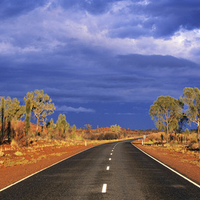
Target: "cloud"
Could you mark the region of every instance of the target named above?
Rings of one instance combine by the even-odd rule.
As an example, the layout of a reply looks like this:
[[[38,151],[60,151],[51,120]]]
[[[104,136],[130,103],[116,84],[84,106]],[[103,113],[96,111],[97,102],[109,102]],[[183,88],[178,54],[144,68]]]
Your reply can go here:
[[[1,0],[0,3],[0,18],[3,19],[4,19],[20,15],[24,14],[31,11],[39,6],[43,6],[49,1],[45,0],[33,0],[35,1],[20,0],[20,2],[13,0]]]
[[[199,37],[200,31],[197,29],[192,30],[183,26],[177,29],[171,37],[166,39],[165,34],[159,36],[155,36],[150,25],[151,20],[158,22],[159,19],[165,23],[164,17],[173,12],[172,18],[178,14],[174,12],[178,6],[171,1],[162,1],[156,4],[152,1],[78,1],[51,1],[44,1],[41,4],[37,2],[33,5],[24,3],[21,9],[14,3],[12,2],[13,7],[18,11],[14,18],[0,21],[0,63],[2,78],[2,82],[0,88],[2,92],[9,94],[20,88],[21,93],[37,89],[44,89],[57,102],[110,102],[114,101],[118,102],[123,101],[129,102],[137,100],[152,100],[151,93],[157,95],[169,92],[174,94],[188,84],[199,78],[199,65],[189,60],[199,61],[199,48],[200,42]],[[165,4],[163,13],[155,10],[153,6],[160,7]],[[189,7],[189,11],[194,10],[198,3],[196,0]],[[179,10],[184,10],[188,4],[186,0]],[[185,14],[180,11],[181,19]],[[101,7],[98,12],[97,3]]]
[[[199,30],[198,21],[193,15],[199,4],[198,1],[191,3],[185,1],[179,6],[171,1],[160,1],[158,4],[153,1],[87,1],[59,1],[47,0],[41,3],[37,2],[29,4],[24,1],[21,8],[11,1],[11,5],[19,12],[14,18],[0,21],[0,54],[6,56],[22,56],[30,58],[39,61],[38,57],[41,53],[46,55],[51,53],[60,58],[65,57],[72,60],[73,55],[78,54],[84,55],[86,53],[91,54],[96,51],[107,52],[114,54],[135,54],[150,55],[154,54],[161,55],[169,55],[193,60],[199,63],[199,58],[198,49],[200,44],[199,35]],[[104,12],[97,12],[97,4],[103,8]],[[186,25],[182,24],[187,17]],[[21,12],[19,9],[26,10],[26,12]],[[7,5],[6,0],[1,3]],[[186,7],[191,14],[185,11]],[[94,12],[86,12],[91,9]]]
[[[122,18],[113,23],[113,28],[109,32],[111,36],[125,38],[137,38],[143,36],[148,36],[156,38],[163,38],[168,39],[181,29],[190,30],[200,28],[200,23],[196,19],[200,17],[199,9],[200,3],[198,0],[192,1],[186,0],[177,3],[172,0],[163,0],[159,1],[152,0],[148,1],[121,1],[124,3],[118,3],[118,9],[114,13],[117,18],[119,17]],[[117,6],[113,3],[113,9]],[[122,9],[119,9],[120,4]],[[113,15],[113,12],[109,13]]]
[[[81,107],[76,108],[72,107],[68,106],[70,107],[66,106],[61,106],[56,108],[57,111],[66,112],[74,112],[78,113],[82,112],[87,113],[93,113],[96,111],[93,109]]]
[[[59,4],[66,9],[72,9],[85,10],[90,13],[96,15],[98,15],[107,12],[110,8],[112,4],[113,3],[117,2],[121,2],[121,0],[106,0],[108,1],[100,0],[72,0],[74,1],[66,0],[59,0]]]
[[[199,66],[196,63],[185,59],[177,58],[172,56],[166,55],[168,56],[156,55],[148,55],[134,54],[130,54],[128,55],[119,55],[118,58],[118,67],[123,66],[127,69],[131,70],[132,69],[136,68],[140,69],[139,68],[145,69],[150,68],[153,70],[158,68],[161,69],[169,69],[176,70],[186,68],[189,66],[196,69]]]
[[[116,103],[114,113],[133,113],[129,109],[125,110],[119,110],[118,104],[122,103],[126,104],[148,103],[148,105],[161,95],[170,95],[177,98],[182,94],[183,88],[188,86],[193,87],[198,86],[200,75],[200,62],[199,58],[200,52],[200,35],[199,10],[200,4],[199,0],[190,1],[186,0],[179,2],[171,0],[107,0],[38,0],[29,2],[24,0],[20,1],[8,0],[1,0],[0,5],[0,69],[1,73],[0,86],[1,96],[7,96],[16,97],[22,101],[27,92],[42,89],[50,96],[57,107],[64,112],[70,112],[71,117],[76,118],[76,113],[82,113],[89,114],[94,112],[111,113],[109,106],[103,110],[98,108],[99,104],[110,105]],[[62,105],[74,105],[71,107]]]
[[[145,10],[147,15],[150,15],[150,20],[148,21],[154,23],[157,30],[156,31],[156,35],[160,36],[165,35],[174,35],[172,34],[176,32],[181,28],[185,28],[183,29],[190,30],[195,29],[200,27],[200,24],[196,19],[200,17],[199,9],[200,3],[198,0],[191,1],[187,0],[185,0],[181,2],[174,2],[173,0],[169,0],[167,1],[164,0],[154,3],[156,1],[150,1],[152,2],[146,6]]]
[[[25,55],[20,55],[9,60],[5,57],[0,58],[1,71],[2,77],[0,87],[1,92],[6,95],[10,95],[17,94],[22,100],[26,93],[38,89],[43,89],[52,99],[57,104],[74,102],[78,103],[99,102],[120,102],[153,101],[156,95],[157,96],[166,94],[179,96],[184,88],[191,83],[195,86],[194,80],[199,80],[199,72],[200,68],[197,64],[188,60],[176,58],[172,56],[150,55],[144,55],[134,54],[113,56],[112,53],[106,52],[105,57],[102,52],[94,49],[94,52],[86,51],[77,52],[76,57],[65,56],[64,51],[55,54],[49,53],[38,55],[30,58]]]
[[[117,113],[117,115],[129,115],[127,116],[131,115],[129,116],[133,115],[136,115],[136,113]]]

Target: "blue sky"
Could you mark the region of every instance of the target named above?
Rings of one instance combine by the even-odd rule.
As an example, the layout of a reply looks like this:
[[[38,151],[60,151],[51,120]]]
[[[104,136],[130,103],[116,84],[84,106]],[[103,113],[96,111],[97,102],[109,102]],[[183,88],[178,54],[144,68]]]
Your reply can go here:
[[[124,128],[141,129],[154,128],[154,124],[149,115],[149,109],[158,96],[169,95],[178,98],[182,95],[184,87],[200,87],[200,0],[184,0],[180,1],[168,0],[59,0],[37,0],[33,1],[21,0],[0,0],[0,96],[5,96],[17,97],[23,105],[23,98],[27,92],[43,89],[51,98],[55,104],[56,110],[52,116],[55,122],[59,113],[65,114],[67,120],[71,125],[76,124],[77,127],[82,127],[86,124],[91,124],[94,129],[98,126],[109,126],[113,124],[118,124]]]

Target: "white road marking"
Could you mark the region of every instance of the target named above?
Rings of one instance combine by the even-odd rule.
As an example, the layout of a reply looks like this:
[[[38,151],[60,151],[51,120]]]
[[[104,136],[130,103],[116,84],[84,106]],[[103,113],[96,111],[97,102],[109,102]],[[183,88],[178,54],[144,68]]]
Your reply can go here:
[[[106,170],[109,170],[110,168],[110,166],[107,166]]]
[[[199,188],[200,188],[200,185],[199,185],[188,178],[176,171],[163,163],[150,155],[139,148],[135,146],[135,145],[131,143],[131,144],[142,152],[148,156],[162,165],[170,170],[183,178],[193,184]]]
[[[120,143],[122,142],[118,142],[118,144],[117,142],[113,148],[114,150],[116,146]]]
[[[31,177],[51,167],[58,164],[59,163],[60,163],[71,158],[72,157],[82,153],[83,152],[87,151],[88,150],[96,147],[99,146],[103,145],[104,144],[99,144],[101,145],[94,146],[79,152],[78,153],[63,159],[64,160],[61,160],[53,164],[38,171],[35,171],[37,172],[31,174],[24,178],[19,180],[12,184],[7,186],[4,188],[0,189],[0,193],[1,192],[21,182],[29,178],[30,177]]]
[[[103,184],[102,191],[102,193],[106,193],[107,189],[107,184]]]
[[[109,154],[112,155],[112,154],[113,153]]]
[[[111,158],[108,159],[111,160]]]
[[[112,151],[113,153],[113,150]]]

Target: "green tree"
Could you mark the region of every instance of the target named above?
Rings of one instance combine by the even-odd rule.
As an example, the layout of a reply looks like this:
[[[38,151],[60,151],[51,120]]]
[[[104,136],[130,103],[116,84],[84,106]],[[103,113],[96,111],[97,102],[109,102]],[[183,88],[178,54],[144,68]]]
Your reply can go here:
[[[185,134],[189,135],[190,133],[189,129],[187,127],[184,132]]]
[[[169,96],[161,96],[157,98],[157,99],[154,103],[150,108],[149,113],[151,117],[155,122],[155,125],[159,128],[166,129],[167,142],[168,144],[168,136],[169,130],[173,128],[178,127],[178,122],[182,115],[183,103],[179,100]]]
[[[59,133],[60,136],[65,137],[66,137],[66,134],[69,128],[69,124],[66,120],[66,118],[65,114],[60,114],[58,117],[58,119],[56,123],[56,128],[58,129]]]
[[[53,134],[54,124],[54,122],[52,118],[51,119],[46,125],[47,128],[50,135],[50,137],[51,139],[55,137],[55,134]]]
[[[72,132],[75,133],[76,131],[76,127],[75,123],[72,127]]]
[[[197,131],[198,129],[197,135],[197,139],[199,139],[200,127],[200,90],[196,87],[193,88],[187,87],[183,89],[183,96],[179,98],[183,101],[184,105],[185,103],[188,107],[186,114],[189,120],[197,125]]]
[[[184,112],[182,116],[183,117],[181,117],[179,122],[177,123],[179,124],[178,131],[179,133],[183,132],[183,131],[186,127],[187,123],[188,125],[190,121],[189,120],[186,114]]]
[[[7,126],[7,132],[8,142],[11,142],[11,140],[13,137],[13,135],[11,135],[11,122],[13,119],[16,123],[16,121],[24,116],[25,110],[24,106],[21,106],[19,101],[15,98],[11,99],[10,97],[7,97],[5,103],[6,103],[5,106],[5,117],[7,124],[8,128]]]
[[[72,127],[71,139],[74,139],[76,136],[76,127],[75,123]]]
[[[54,103],[52,103],[52,101],[48,95],[43,93],[45,92],[42,90],[36,90],[33,92],[29,93],[28,92],[26,97],[25,99],[24,97],[25,103],[28,98],[32,99],[31,100],[32,106],[32,110],[37,121],[36,128],[36,133],[38,133],[38,130],[40,122],[43,122],[43,125],[46,125],[47,116],[53,113],[55,109]]]
[[[7,133],[8,142],[11,142],[11,140],[14,136],[15,135],[11,134],[11,121],[14,120],[14,124],[16,124],[16,121],[24,116],[24,106],[20,106],[20,102],[15,98],[11,99],[10,97],[5,98],[7,99],[2,98],[1,103],[1,120],[3,123],[2,130],[5,138],[6,135],[5,132]],[[5,129],[5,122],[7,126],[7,127],[6,131]],[[15,127],[14,128],[15,130]]]
[[[118,133],[121,129],[121,127],[119,125],[115,124],[116,125],[111,125],[110,127],[113,132]]]

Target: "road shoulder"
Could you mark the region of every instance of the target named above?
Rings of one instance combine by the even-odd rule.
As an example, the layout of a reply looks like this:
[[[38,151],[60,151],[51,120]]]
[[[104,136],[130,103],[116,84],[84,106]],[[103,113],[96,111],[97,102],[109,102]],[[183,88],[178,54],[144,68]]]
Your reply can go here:
[[[200,184],[200,168],[197,166],[191,163],[187,162],[185,162],[186,156],[182,156],[184,155],[180,153],[173,153],[167,150],[163,150],[156,148],[149,148],[148,146],[139,144],[133,144],[142,150],[168,166],[182,174],[188,178],[199,184]],[[190,159],[189,157],[188,159]]]

